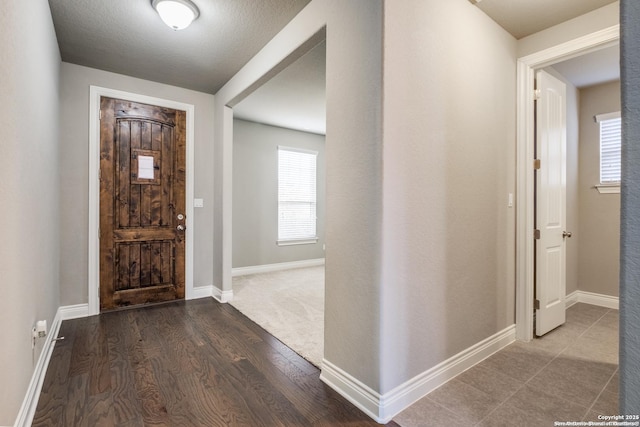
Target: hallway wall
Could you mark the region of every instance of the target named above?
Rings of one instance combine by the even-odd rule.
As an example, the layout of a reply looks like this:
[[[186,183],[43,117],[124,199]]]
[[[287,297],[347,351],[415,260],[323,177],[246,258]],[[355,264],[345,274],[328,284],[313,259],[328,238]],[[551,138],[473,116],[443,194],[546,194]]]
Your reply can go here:
[[[619,296],[620,226],[620,194],[601,194],[595,187],[600,181],[600,143],[599,124],[594,121],[594,115],[620,111],[620,82],[611,82],[580,90],[580,191],[579,195],[580,205],[580,221],[579,290],[613,296]]]
[[[0,286],[2,293],[0,300],[0,381],[0,425],[13,425],[27,390],[35,364],[39,357],[45,340],[39,338],[36,347],[32,350],[31,329],[38,320],[46,320],[51,325],[59,305],[59,255],[60,248],[59,213],[59,187],[60,157],[58,143],[58,85],[60,57],[48,2],[41,1],[3,0],[0,5],[0,122],[2,137],[0,144],[0,205],[3,211],[0,226]]]
[[[87,303],[88,259],[88,186],[89,90],[92,85],[181,102],[195,105],[195,198],[204,198],[204,207],[194,209],[194,287],[207,286],[213,284],[213,194],[213,171],[211,165],[213,158],[213,115],[214,99],[212,95],[72,64],[62,62],[60,85],[60,104],[61,118],[60,122],[61,164],[61,229],[62,237],[61,264],[61,305]]]
[[[515,194],[515,170],[516,40],[468,0],[413,0],[400,2],[385,2],[384,95],[384,206],[382,320],[382,392],[387,392],[475,344],[514,324],[515,230],[515,209],[508,206],[508,193]]]

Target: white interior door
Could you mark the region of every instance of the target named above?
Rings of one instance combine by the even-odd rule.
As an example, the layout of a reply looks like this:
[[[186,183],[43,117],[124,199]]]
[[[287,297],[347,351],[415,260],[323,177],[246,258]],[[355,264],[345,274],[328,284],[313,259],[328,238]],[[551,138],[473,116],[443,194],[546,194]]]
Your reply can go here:
[[[565,323],[566,268],[566,146],[566,87],[563,82],[543,71],[538,71],[536,77],[538,96],[536,106],[536,153],[541,165],[536,172],[536,228],[540,233],[536,243],[536,335],[540,336]]]

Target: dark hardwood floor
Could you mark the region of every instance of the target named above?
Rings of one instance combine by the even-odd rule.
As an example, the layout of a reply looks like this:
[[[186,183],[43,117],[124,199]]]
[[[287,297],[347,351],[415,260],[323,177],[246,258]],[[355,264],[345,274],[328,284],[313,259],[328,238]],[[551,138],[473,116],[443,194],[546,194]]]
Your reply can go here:
[[[318,379],[320,371],[229,305],[207,298],[109,313],[87,318],[63,321],[59,335],[66,338],[56,344],[46,375],[32,426],[342,426],[373,426],[377,424]]]

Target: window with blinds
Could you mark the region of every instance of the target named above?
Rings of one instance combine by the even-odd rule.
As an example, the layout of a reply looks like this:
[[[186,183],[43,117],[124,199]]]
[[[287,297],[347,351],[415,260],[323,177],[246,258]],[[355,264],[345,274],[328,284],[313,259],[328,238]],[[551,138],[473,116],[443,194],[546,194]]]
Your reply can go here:
[[[599,124],[600,128],[600,184],[619,184],[621,180],[621,124],[620,111],[614,113],[604,114],[596,116],[596,120]]]
[[[317,152],[287,147],[278,147],[278,245],[317,243],[316,226],[316,180]]]

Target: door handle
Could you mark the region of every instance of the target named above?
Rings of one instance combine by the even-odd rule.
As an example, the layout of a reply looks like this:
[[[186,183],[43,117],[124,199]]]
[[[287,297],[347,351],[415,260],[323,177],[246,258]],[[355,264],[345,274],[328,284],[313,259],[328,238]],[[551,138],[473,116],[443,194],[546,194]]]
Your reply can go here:
[[[176,227],[178,231],[184,231],[186,230],[186,226],[185,226],[181,224]]]
[[[571,238],[572,236],[572,232],[563,231],[563,235],[562,233],[563,238]]]

